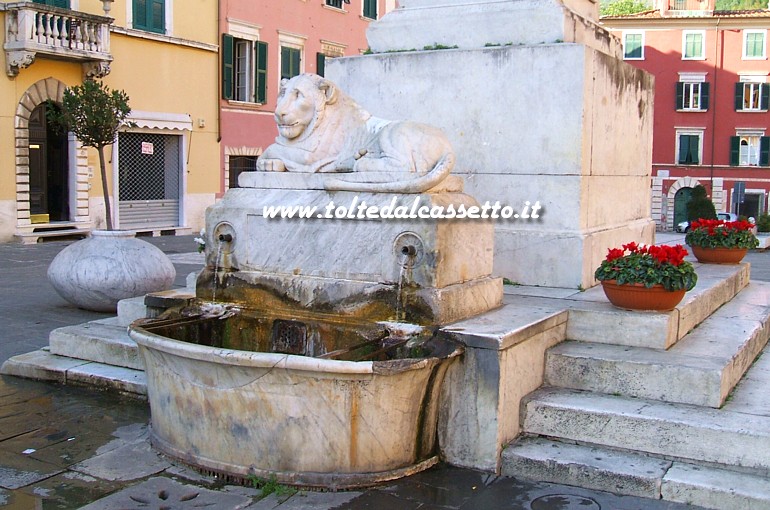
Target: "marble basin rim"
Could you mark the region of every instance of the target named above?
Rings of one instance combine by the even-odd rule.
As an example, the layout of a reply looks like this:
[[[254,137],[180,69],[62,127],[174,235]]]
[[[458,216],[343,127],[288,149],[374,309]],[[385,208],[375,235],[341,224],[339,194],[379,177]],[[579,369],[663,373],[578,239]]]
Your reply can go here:
[[[151,411],[151,440],[154,447],[166,454],[194,467],[242,479],[254,476],[293,485],[337,489],[361,487],[419,472],[438,462],[437,426],[439,392],[447,367],[464,351],[460,345],[441,357],[410,358],[381,361],[346,361],[280,353],[254,352],[201,345],[164,337],[146,330],[147,321],[137,321],[129,327],[129,335],[137,343],[145,361],[148,395]]]

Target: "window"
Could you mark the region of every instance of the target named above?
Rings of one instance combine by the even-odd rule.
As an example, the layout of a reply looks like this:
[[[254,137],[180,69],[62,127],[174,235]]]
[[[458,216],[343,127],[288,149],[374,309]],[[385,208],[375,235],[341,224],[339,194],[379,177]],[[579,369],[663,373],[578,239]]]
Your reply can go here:
[[[133,20],[133,28],[164,34],[165,32],[165,0],[133,0],[133,10],[132,14]]]
[[[363,0],[363,17],[375,20],[377,19],[377,0]]]
[[[749,81],[742,81],[735,84],[735,107],[736,111],[767,111],[770,98],[770,87],[765,83]]]
[[[282,46],[281,49],[281,79],[288,79],[300,74],[300,51],[299,49]]]
[[[222,95],[223,99],[247,102],[266,103],[267,76],[267,43],[236,38],[228,34],[222,34]]]
[[[69,0],[33,0],[33,3],[44,4],[46,5],[68,9],[70,8]]]
[[[688,59],[701,60],[705,58],[704,47],[705,31],[683,31],[683,42],[682,59]]]
[[[770,157],[770,137],[763,136],[764,132],[738,131],[737,136],[730,137],[730,166],[768,166]]]
[[[235,39],[234,44],[235,55],[234,56],[234,86],[233,99],[239,101],[248,101],[252,98],[253,80],[251,79],[252,55],[252,45],[250,41]]]
[[[623,38],[624,60],[644,60],[644,32],[637,31],[633,32],[629,31],[623,31]]]
[[[340,9],[344,8],[343,7],[343,0],[325,0],[325,4],[328,6]],[[348,4],[349,2],[349,0],[348,0]]]
[[[709,99],[709,83],[705,82],[679,82],[676,84],[677,106],[677,110],[694,111],[703,111],[708,109]]]
[[[241,173],[245,171],[256,171],[257,156],[234,156],[230,155],[228,160],[229,164],[229,188],[235,188],[239,187],[238,182],[238,178]]]
[[[766,30],[743,30],[743,59],[766,59],[766,54],[765,44],[766,36]]]
[[[304,72],[304,50],[306,43],[307,37],[300,34],[286,31],[278,30],[278,36],[280,47],[279,60],[280,80],[289,79]]]
[[[701,143],[703,132],[699,131],[687,130],[687,131],[677,131],[677,145],[676,149],[677,155],[677,163],[681,165],[698,165],[701,163],[702,147]]]

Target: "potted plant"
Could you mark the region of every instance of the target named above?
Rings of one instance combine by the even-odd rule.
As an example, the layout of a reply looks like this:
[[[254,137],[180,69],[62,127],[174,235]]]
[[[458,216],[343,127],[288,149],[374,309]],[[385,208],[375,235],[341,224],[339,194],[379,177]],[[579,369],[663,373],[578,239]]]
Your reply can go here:
[[[131,111],[126,92],[114,90],[95,80],[86,80],[83,84],[65,89],[62,104],[49,109],[49,121],[61,130],[72,132],[83,146],[95,148],[99,157],[100,174],[106,214],[107,230],[94,230],[88,238],[68,246],[55,257],[48,269],[48,278],[53,287],[63,298],[81,308],[97,311],[115,311],[119,300],[142,295],[151,292],[169,289],[173,284],[176,274],[173,264],[161,250],[151,244],[136,238],[134,231],[114,230],[105,162],[104,148],[116,142],[119,130],[131,124],[128,118]]]
[[[670,246],[666,245],[644,246],[633,242],[624,245],[620,248],[611,248],[604,260],[595,272],[595,278],[600,281],[607,297],[614,306],[627,309],[664,311],[673,309],[682,299],[685,293],[693,288],[697,282],[697,275],[692,264],[683,259],[689,252],[681,245]]]
[[[742,220],[734,221],[714,220],[701,218],[692,222],[684,241],[690,246],[699,262],[708,263],[739,263],[744,257],[749,249],[756,248],[759,244],[753,230],[755,226],[750,222]]]

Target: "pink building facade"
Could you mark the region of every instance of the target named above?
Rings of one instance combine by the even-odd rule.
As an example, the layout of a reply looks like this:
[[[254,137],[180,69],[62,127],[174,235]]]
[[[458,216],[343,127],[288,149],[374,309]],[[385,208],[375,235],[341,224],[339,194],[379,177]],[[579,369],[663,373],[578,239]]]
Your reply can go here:
[[[655,75],[652,187],[652,215],[660,230],[672,230],[678,222],[686,220],[686,204],[694,187],[699,184],[705,187],[718,210],[756,217],[767,212],[770,193],[770,96],[770,67],[767,45],[770,10],[736,11],[713,11],[714,0],[657,0],[654,10],[628,16],[602,18],[602,24],[623,42],[625,61]]]
[[[277,134],[273,115],[281,79],[304,73],[324,74],[324,65],[327,59],[343,56],[359,55],[368,49],[365,33],[370,23],[395,7],[395,0],[221,0],[220,5],[221,59],[220,82],[220,107],[219,130],[221,137],[222,177],[222,192],[237,185],[237,176],[241,171],[253,169],[258,157],[274,140]]]

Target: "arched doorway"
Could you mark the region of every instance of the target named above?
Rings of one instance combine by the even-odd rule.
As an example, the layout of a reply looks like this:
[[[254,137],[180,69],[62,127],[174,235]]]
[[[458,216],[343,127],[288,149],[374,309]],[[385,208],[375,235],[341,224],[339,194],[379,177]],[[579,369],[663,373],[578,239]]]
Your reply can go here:
[[[56,130],[48,120],[47,113],[51,108],[59,108],[49,100],[38,105],[32,112],[29,119],[29,170],[30,216],[32,223],[47,223],[61,221],[70,220],[69,207],[68,143],[66,134]]]
[[[688,220],[687,213],[687,204],[690,202],[693,188],[689,187],[683,187],[677,191],[674,197],[674,226],[681,222]]]

